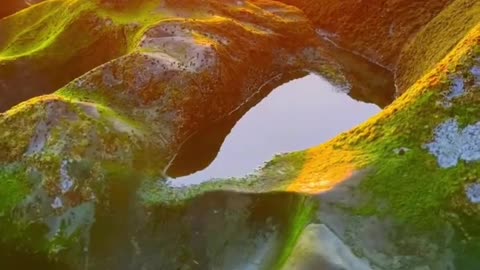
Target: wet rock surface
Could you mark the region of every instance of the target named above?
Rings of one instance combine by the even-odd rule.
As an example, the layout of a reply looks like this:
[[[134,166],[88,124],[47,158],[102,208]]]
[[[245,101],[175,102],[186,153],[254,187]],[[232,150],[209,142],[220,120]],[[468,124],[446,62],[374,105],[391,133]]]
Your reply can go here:
[[[114,205],[117,209],[116,214],[112,215],[108,213],[97,215],[97,222],[92,229],[92,247],[89,251],[88,267],[95,269],[103,269],[108,266],[117,269],[264,269],[275,268],[278,258],[282,256],[283,247],[303,223],[297,216],[314,205],[307,197],[295,194],[282,193],[260,194],[251,194],[219,191],[204,194],[189,201],[182,205],[161,205],[138,212],[138,209],[119,209],[120,205]],[[124,218],[125,212],[131,212],[131,218],[119,223]],[[120,260],[116,254],[126,254]]]

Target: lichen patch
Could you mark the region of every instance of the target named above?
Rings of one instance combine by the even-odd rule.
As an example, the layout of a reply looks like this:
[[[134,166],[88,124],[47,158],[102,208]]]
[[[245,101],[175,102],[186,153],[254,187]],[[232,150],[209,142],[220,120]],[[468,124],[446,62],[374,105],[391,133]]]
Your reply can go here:
[[[437,159],[439,166],[443,168],[448,168],[455,167],[460,160],[471,162],[480,160],[480,122],[466,127],[462,130],[459,126],[457,120],[451,119],[445,122],[435,129],[435,140],[425,146]]]
[[[465,193],[470,202],[474,203],[475,204],[480,204],[480,185],[479,183],[475,183],[466,187]]]

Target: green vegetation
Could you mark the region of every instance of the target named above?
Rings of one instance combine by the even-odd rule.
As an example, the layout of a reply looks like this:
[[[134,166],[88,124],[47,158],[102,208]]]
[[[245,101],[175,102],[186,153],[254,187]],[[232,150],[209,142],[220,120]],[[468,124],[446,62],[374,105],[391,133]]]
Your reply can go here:
[[[162,1],[158,0],[150,0],[146,1],[130,1],[125,3],[127,6],[119,8],[120,7],[109,7],[104,4],[103,5],[100,3],[101,8],[97,7],[99,15],[105,18],[111,18],[115,24],[121,25],[122,24],[128,24],[134,22],[138,23],[142,25],[147,25],[158,21],[163,18],[167,18],[166,14],[160,11],[158,7],[159,7]],[[128,10],[128,12],[124,11]]]
[[[37,224],[27,222],[18,216],[19,207],[31,193],[32,180],[28,175],[28,171],[25,166],[17,164],[13,164],[0,167],[0,229],[2,233],[0,237],[0,243],[7,245],[7,246],[15,244],[15,246],[10,252],[14,250],[29,250],[38,253],[46,250],[46,244],[43,237],[46,231],[44,226],[40,226]]]
[[[87,90],[72,83],[52,95],[36,98],[21,104],[0,116],[0,149],[8,149],[0,159],[0,221],[1,241],[56,256],[79,241],[79,230],[67,236],[62,229],[51,239],[44,238],[48,229],[44,223],[46,218],[59,218],[59,212],[73,209],[82,203],[95,201],[97,207],[108,210],[114,200],[131,203],[124,198],[136,193],[142,207],[153,208],[186,205],[198,196],[215,191],[233,191],[259,195],[289,191],[312,194],[334,187],[357,170],[368,169],[369,173],[362,183],[361,191],[370,196],[368,202],[351,211],[357,215],[373,215],[392,218],[397,222],[419,230],[435,231],[451,218],[448,213],[456,200],[466,211],[471,209],[462,196],[464,185],[480,179],[480,164],[462,162],[454,168],[440,169],[436,159],[423,146],[433,139],[435,128],[448,119],[455,118],[463,125],[476,123],[480,114],[480,94],[470,71],[480,53],[478,42],[479,33],[472,31],[480,20],[480,5],[478,1],[462,0],[454,1],[422,30],[404,49],[400,58],[398,81],[401,89],[411,89],[378,117],[325,145],[311,150],[279,155],[257,172],[240,179],[218,179],[195,186],[173,189],[161,176],[161,170],[176,147],[177,134],[187,134],[235,105],[247,93],[238,93],[238,97],[231,97],[229,92],[216,94],[213,82],[217,77],[185,71],[185,77],[180,76],[181,69],[175,69],[165,82],[152,82],[152,78],[136,78],[140,73],[157,64],[139,52],[138,43],[145,31],[170,19],[179,22],[190,15],[192,39],[219,51],[221,77],[233,77],[219,82],[227,89],[237,82],[236,75],[248,71],[237,61],[230,67],[222,54],[239,51],[238,59],[256,54],[254,50],[239,50],[247,40],[255,39],[255,46],[273,46],[275,52],[301,50],[296,45],[275,47],[274,38],[280,38],[263,29],[282,21],[271,14],[256,17],[261,8],[220,7],[222,16],[212,16],[203,21],[192,19],[207,14],[201,9],[185,15],[182,9],[158,8],[164,1],[138,1],[135,6],[109,6],[103,1],[53,0],[0,21],[0,75],[15,73],[14,64],[21,60],[38,69],[68,71],[57,83],[62,84],[115,58],[129,54],[128,60],[115,62],[133,86],[141,79],[151,84],[147,90],[129,87],[104,87],[102,69],[97,69],[84,79],[91,83]],[[11,213],[31,194],[30,168],[35,168],[42,186],[49,200],[58,196],[68,197],[68,209],[49,209],[30,224]],[[305,226],[312,221],[316,203],[306,196],[301,201],[288,204],[289,217],[283,246],[272,269],[280,269],[288,258]],[[450,90],[453,78],[463,77],[467,86],[467,94],[455,100],[450,108],[443,106],[445,93]],[[75,178],[75,194],[58,193],[62,162],[68,159],[68,176]],[[38,134],[38,125],[48,121],[44,149],[34,154],[25,154],[32,141]],[[235,26],[239,42],[225,34],[232,47],[222,47],[203,32],[211,27],[212,37]],[[258,60],[265,71],[282,72],[279,63],[272,63],[273,57]],[[175,88],[174,79],[192,83],[192,87]],[[283,24],[278,28],[290,34],[297,24]],[[320,186],[309,185],[331,180],[332,184],[319,191]],[[215,109],[202,111],[212,98]],[[465,55],[460,59],[444,57],[448,55]],[[465,35],[459,49],[451,50]],[[333,171],[331,175],[321,174],[317,170]],[[186,54],[181,44],[174,48]],[[240,86],[246,89],[251,86],[246,82]],[[400,154],[394,150],[408,148]],[[304,182],[292,189],[296,181]],[[250,17],[244,22],[237,18]],[[383,50],[386,43],[377,46]]]
[[[479,22],[480,24],[480,2],[475,0],[455,0],[448,6],[436,17],[425,26],[403,49],[399,60],[396,74],[397,78],[397,87],[404,92],[418,80],[433,69]]]
[[[455,100],[451,107],[444,107],[444,93],[450,91],[451,83],[450,79],[459,76],[466,79],[471,78],[470,70],[477,55],[478,48],[471,48],[469,53],[461,59],[459,63],[450,63],[450,74],[440,75],[439,84],[431,87],[424,93],[412,100],[412,104],[405,105],[403,109],[393,114],[383,122],[377,124],[380,139],[370,144],[361,144],[360,147],[369,154],[370,166],[374,168],[373,172],[364,182],[363,187],[365,192],[372,194],[372,199],[366,208],[374,207],[377,211],[360,208],[360,212],[375,213],[385,216],[392,215],[402,222],[421,229],[437,229],[447,217],[447,212],[451,207],[451,201],[455,196],[463,191],[465,183],[476,181],[480,176],[480,164],[461,162],[454,168],[443,169],[438,166],[436,158],[424,148],[424,144],[429,143],[433,138],[435,128],[448,119],[456,117],[463,125],[474,124],[478,121],[478,87],[471,84],[467,89],[466,95]],[[394,149],[405,147],[410,150],[402,155],[394,153]],[[388,202],[388,207],[382,208],[384,202]]]
[[[271,270],[275,270],[282,269],[293,250],[301,234],[307,225],[311,223],[314,217],[317,206],[314,199],[304,196],[300,202],[292,206],[293,209],[289,209],[288,212],[293,214],[290,218],[289,223],[287,227],[288,231],[284,232],[285,238],[281,251],[275,263],[271,268]]]
[[[78,5],[66,6],[62,8],[53,8],[44,14],[46,15],[34,23],[22,28],[16,27],[15,35],[11,37],[9,41],[4,44],[0,54],[0,59],[4,60],[38,53],[38,52],[47,48],[50,50],[64,49],[56,46],[63,37],[61,35],[69,35],[64,39],[73,38],[76,34],[69,29],[78,18],[86,15],[84,12],[88,10],[88,6],[84,4]],[[30,16],[29,12],[23,12],[17,16]],[[86,37],[77,41],[88,41],[92,38]],[[21,20],[16,16],[11,19]],[[69,43],[63,43],[63,47]],[[72,52],[69,49],[64,52]],[[89,3],[85,1],[84,3]]]
[[[0,167],[0,199],[0,216],[7,215],[29,195],[30,191],[30,184],[28,180],[27,172],[25,167],[18,165],[12,165]]]
[[[161,204],[182,204],[186,203],[191,199],[201,195],[207,192],[218,190],[253,193],[284,191],[294,178],[296,178],[302,168],[305,161],[305,152],[294,152],[288,154],[278,155],[272,160],[265,164],[265,166],[257,172],[242,178],[218,179],[213,179],[200,184],[186,187],[176,188],[169,186],[164,179],[160,180],[143,181],[138,193],[143,203],[149,207]]]

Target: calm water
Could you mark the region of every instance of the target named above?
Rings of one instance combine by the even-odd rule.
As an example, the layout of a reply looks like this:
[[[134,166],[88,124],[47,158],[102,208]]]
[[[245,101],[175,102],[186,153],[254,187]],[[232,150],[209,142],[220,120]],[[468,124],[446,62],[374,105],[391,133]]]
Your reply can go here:
[[[382,110],[378,106],[357,101],[337,89],[326,80],[316,75],[309,75],[300,79],[291,81],[277,88],[259,103],[245,114],[241,118],[234,126],[217,151],[212,156],[213,160],[209,165],[207,160],[204,164],[205,168],[195,172],[199,168],[173,173],[166,172],[177,177],[172,181],[174,186],[197,184],[215,178],[241,177],[251,173],[265,162],[271,159],[275,154],[300,150],[312,147],[328,141],[339,134],[360,124]],[[189,160],[182,159],[181,163],[195,162],[204,159],[204,155],[210,155],[209,144],[216,148],[210,140],[197,140],[196,143],[204,146],[196,146],[196,151],[190,151],[189,155],[194,156]],[[211,137],[215,132],[215,126],[212,130],[208,131],[204,137]],[[221,122],[217,124],[219,130],[225,129]]]

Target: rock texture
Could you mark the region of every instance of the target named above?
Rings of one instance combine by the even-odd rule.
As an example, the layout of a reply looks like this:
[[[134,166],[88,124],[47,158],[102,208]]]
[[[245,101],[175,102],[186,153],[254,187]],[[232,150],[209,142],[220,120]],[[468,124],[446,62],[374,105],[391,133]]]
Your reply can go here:
[[[1,103],[0,128],[0,261],[10,268],[44,267],[63,269],[283,269],[290,267],[329,267],[333,269],[478,269],[480,249],[478,186],[480,175],[478,152],[480,30],[478,1],[383,1],[381,7],[368,1],[294,1],[140,0],[136,1],[50,0],[0,20],[0,85]],[[352,97],[364,97],[383,106],[390,103],[392,76],[386,71],[349,55],[348,50],[357,51],[394,71],[400,97],[375,118],[321,146],[276,157],[261,170],[243,179],[220,180],[193,187],[173,188],[166,183],[164,173],[182,144],[192,135],[217,120],[244,111],[246,103],[268,93],[287,80],[314,72],[351,91]],[[383,74],[381,80],[371,80],[371,74]],[[371,98],[371,92],[383,92]],[[359,12],[370,16],[353,16]]]
[[[0,11],[0,19],[7,16],[14,14],[16,12],[20,11],[25,8],[29,7],[29,6],[43,1],[45,0],[7,0],[2,3],[2,8]]]
[[[7,198],[1,203],[3,242],[34,253],[41,253],[60,258],[74,268],[82,267],[88,261],[88,266],[98,270],[112,265],[111,259],[134,248],[143,249],[147,243],[133,243],[128,239],[118,244],[118,249],[108,250],[106,261],[96,262],[106,254],[89,252],[96,225],[105,228],[118,226],[110,211],[122,211],[122,216],[137,212],[140,216],[132,215],[132,231],[140,231],[139,222],[155,226],[139,197],[151,201],[155,194],[136,194],[139,184],[162,182],[164,168],[182,142],[198,129],[238,108],[268,81],[275,85],[281,84],[282,74],[309,70],[325,74],[338,83],[346,84],[344,77],[331,72],[339,68],[330,58],[308,21],[299,9],[276,2],[206,1],[151,1],[139,2],[125,10],[108,2],[84,1],[48,1],[0,22],[0,26],[6,34],[0,54],[4,91],[19,87],[20,94],[25,88],[27,95],[36,95],[55,86],[43,87],[42,82],[61,84],[67,80],[73,80],[54,94],[37,97],[16,106],[0,115],[2,197]],[[80,57],[85,65],[73,65],[90,71],[75,79],[81,70],[72,71],[69,62]],[[211,255],[193,259],[198,270],[211,263]],[[136,267],[140,264],[148,268],[157,266],[144,262],[132,262],[121,267]],[[34,30],[38,27],[50,27],[43,36]],[[112,42],[112,46],[100,46],[93,40]],[[13,34],[13,26],[26,28],[18,35]],[[30,27],[27,18],[38,23]],[[17,102],[21,94],[11,100],[6,102]],[[164,267],[176,269],[173,262]],[[298,228],[285,221],[287,228]],[[34,38],[29,38],[30,31],[37,33]],[[102,53],[102,48],[108,49],[109,53]],[[30,82],[41,80],[39,85]],[[53,67],[60,72],[50,72]],[[301,209],[290,214],[302,213]]]
[[[452,48],[480,21],[479,2],[474,0],[455,1],[449,0],[433,1],[388,0],[374,1],[366,0],[362,1],[302,0],[283,0],[281,1],[298,7],[303,10],[321,32],[324,37],[364,56],[382,65],[387,67],[395,73],[399,95],[403,93],[447,55]]]
[[[318,28],[326,32],[329,38],[345,47],[357,52],[394,70],[399,53],[408,41],[424,26],[448,5],[454,1],[450,0],[432,1],[386,0],[374,1],[369,0],[352,2],[344,1],[320,0],[282,0],[282,1],[296,6],[303,10]]]
[[[317,269],[334,270],[345,270],[349,269],[362,270],[372,270],[368,263],[357,258],[352,252],[349,247],[344,244],[329,228],[322,224],[311,224],[306,227],[299,239],[294,251],[284,267],[284,269],[313,270]]]

